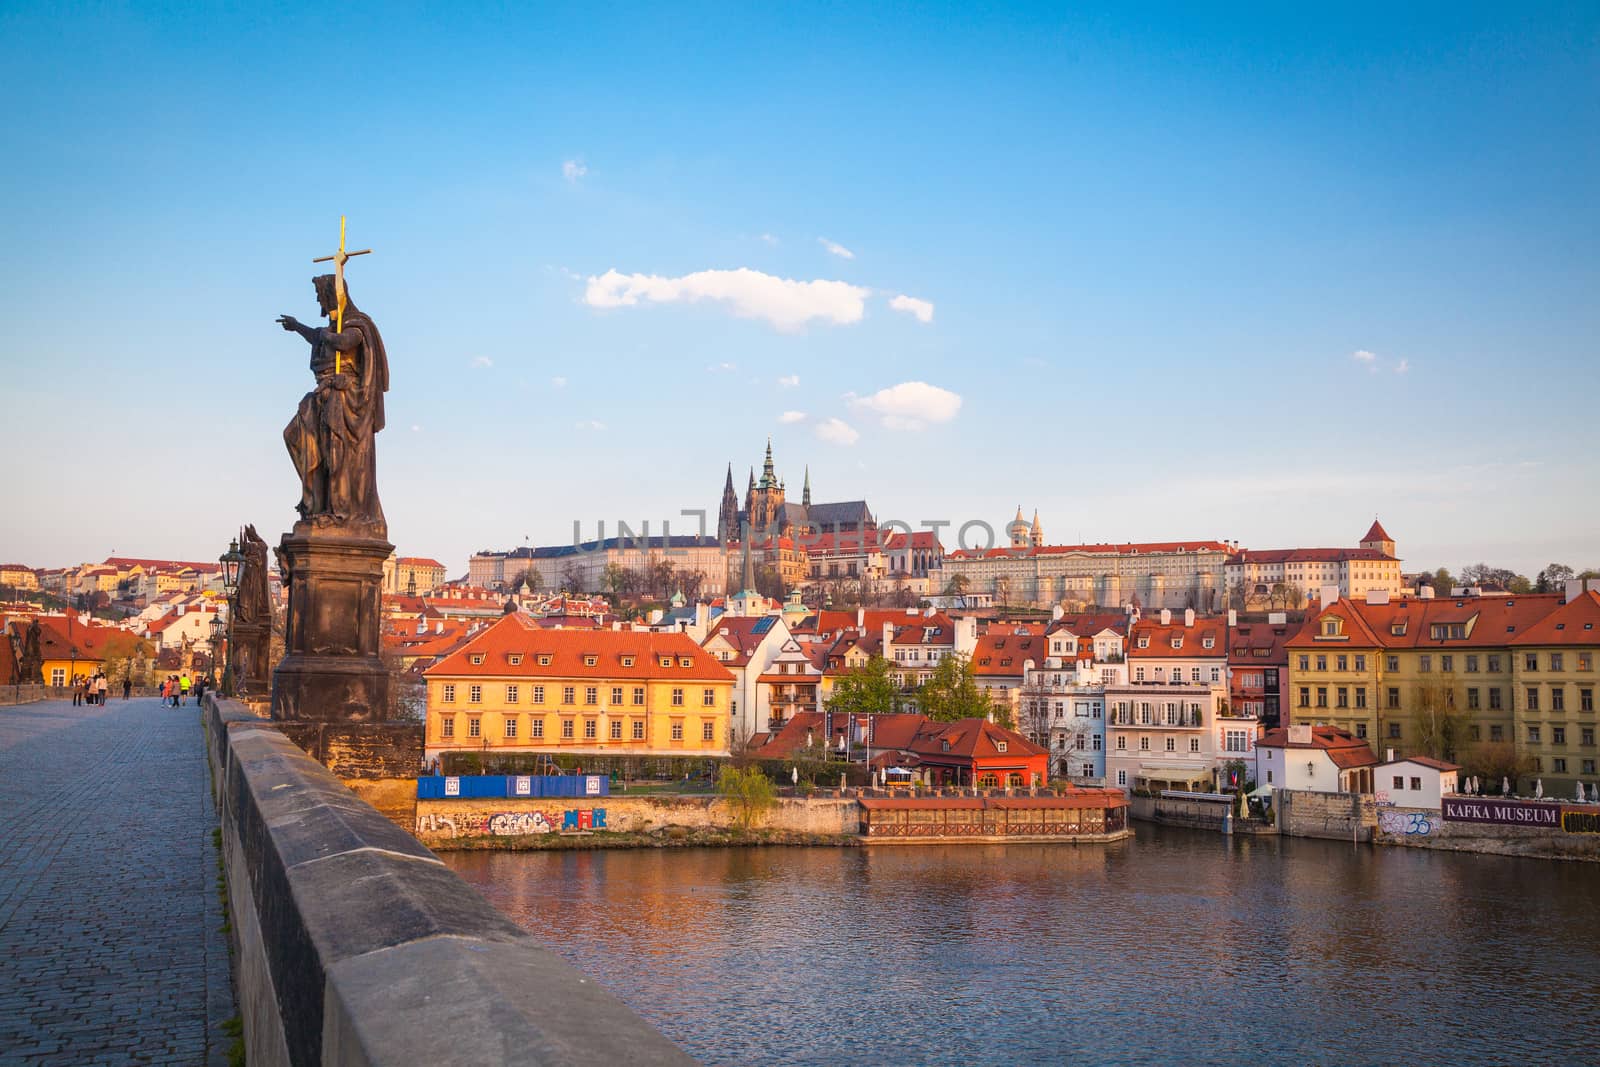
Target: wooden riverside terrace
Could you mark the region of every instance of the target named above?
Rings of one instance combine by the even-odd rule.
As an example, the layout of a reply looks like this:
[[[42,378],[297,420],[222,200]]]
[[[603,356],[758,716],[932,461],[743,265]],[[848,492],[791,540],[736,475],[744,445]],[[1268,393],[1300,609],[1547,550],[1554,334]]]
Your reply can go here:
[[[1007,797],[860,798],[862,837],[868,842],[899,843],[955,841],[1061,841],[1075,839],[1102,840],[1126,836],[1128,800],[1119,790],[1075,789],[1060,795]]]

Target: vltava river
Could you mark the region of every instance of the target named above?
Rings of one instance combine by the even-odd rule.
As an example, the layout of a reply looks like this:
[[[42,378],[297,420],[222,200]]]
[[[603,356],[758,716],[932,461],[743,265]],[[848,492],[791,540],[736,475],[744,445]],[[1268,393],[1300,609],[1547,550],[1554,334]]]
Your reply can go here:
[[[722,1064],[1218,1063],[1457,1064],[1464,1062],[1582,1064],[1600,1061],[1600,866],[1279,839],[1238,839],[1140,824],[1136,840],[1104,846],[879,846],[869,849],[758,849],[444,854],[447,862],[493,902],[703,1061]]]

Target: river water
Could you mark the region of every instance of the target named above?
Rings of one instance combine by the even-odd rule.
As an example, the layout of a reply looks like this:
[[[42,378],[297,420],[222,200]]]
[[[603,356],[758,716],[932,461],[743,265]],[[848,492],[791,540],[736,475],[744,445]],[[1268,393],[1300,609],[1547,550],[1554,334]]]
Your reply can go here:
[[[1299,840],[1238,838],[1138,824],[1137,839],[1105,845],[904,846],[444,854],[447,862],[499,908],[609,988],[695,1057],[716,1064],[1223,1063],[1419,1064],[1468,1062],[1585,1064],[1600,1061],[1600,866]]]

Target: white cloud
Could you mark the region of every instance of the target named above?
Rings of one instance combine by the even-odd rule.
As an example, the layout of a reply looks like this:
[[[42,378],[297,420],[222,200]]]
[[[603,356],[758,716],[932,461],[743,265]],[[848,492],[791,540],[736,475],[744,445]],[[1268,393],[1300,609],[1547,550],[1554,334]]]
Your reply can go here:
[[[596,420],[580,420],[575,424],[575,428],[579,430],[586,430],[598,432],[603,431],[607,428],[603,422]]]
[[[834,417],[818,423],[814,429],[815,435],[821,440],[838,445],[847,446],[855,444],[859,438],[859,433],[852,427],[838,418]]]
[[[783,388],[792,388],[797,387],[800,383],[800,378],[797,373],[790,375],[782,376],[777,379],[778,385]]]
[[[414,424],[411,427],[412,432],[420,432],[421,430],[420,425]]]
[[[594,308],[637,306],[641,300],[658,303],[721,301],[738,317],[764,319],[781,332],[797,332],[814,318],[846,326],[862,320],[868,289],[833,280],[801,281],[777,277],[747,268],[731,270],[705,270],[674,278],[640,274],[622,274],[613,269],[588,279],[583,302]]]
[[[472,368],[489,368],[493,366],[493,362],[491,358],[486,356],[477,356],[471,362]]]
[[[707,372],[727,372],[729,373],[738,371],[737,365],[731,362],[720,362],[720,363],[707,366]]]
[[[818,242],[831,254],[840,258],[851,260],[855,259],[855,254],[851,250],[824,237],[819,237]]]
[[[912,381],[885,388],[867,397],[850,397],[850,403],[855,409],[870,411],[880,416],[883,425],[889,429],[910,430],[921,429],[925,424],[946,422],[956,417],[962,404],[962,398],[956,393],[919,381]]]
[[[1377,357],[1373,352],[1366,350],[1358,350],[1353,352],[1351,358],[1363,364],[1371,364],[1375,362]]]
[[[803,421],[807,417],[805,412],[794,410],[783,411],[778,420],[781,423],[790,424]]]
[[[568,383],[568,379],[563,376],[555,376],[550,379],[550,383],[554,388],[559,389],[564,388]]]
[[[1406,374],[1409,370],[1409,360],[1405,358],[1402,358],[1394,369],[1396,374]]]
[[[570,159],[563,162],[562,171],[563,176],[567,182],[575,184],[588,173],[587,165],[578,159]]]
[[[910,314],[925,324],[930,323],[934,316],[934,306],[931,302],[901,294],[895,296],[890,300],[889,305],[892,309]]]
[[[778,246],[779,240],[775,235],[768,233],[763,233],[759,235],[759,239],[770,246]]]

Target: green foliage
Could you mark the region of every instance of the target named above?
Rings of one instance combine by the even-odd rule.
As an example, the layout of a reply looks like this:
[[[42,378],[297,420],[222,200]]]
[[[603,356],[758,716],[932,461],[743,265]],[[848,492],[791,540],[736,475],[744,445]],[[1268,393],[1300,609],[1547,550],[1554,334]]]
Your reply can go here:
[[[1558,563],[1551,563],[1538,573],[1534,591],[1541,593],[1560,592],[1564,590],[1564,583],[1575,576],[1574,570],[1569,566]]]
[[[898,710],[899,693],[891,677],[889,663],[881,657],[875,655],[864,666],[846,671],[837,680],[827,700],[829,710],[848,715],[885,714]]]
[[[739,828],[747,831],[751,829],[766,811],[776,804],[776,790],[772,781],[756,767],[742,769],[727,765],[723,770],[718,780],[718,792],[728,802],[734,813],[734,819]]]
[[[972,717],[986,717],[999,711],[979,687],[970,659],[956,653],[940,660],[934,671],[917,691],[918,709],[932,721],[951,722]]]

